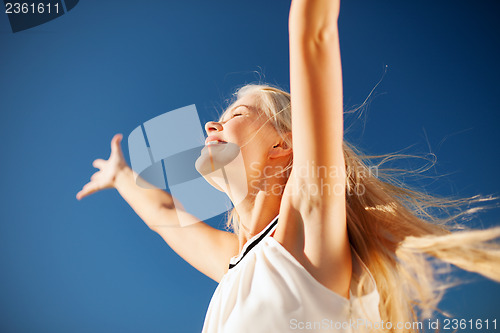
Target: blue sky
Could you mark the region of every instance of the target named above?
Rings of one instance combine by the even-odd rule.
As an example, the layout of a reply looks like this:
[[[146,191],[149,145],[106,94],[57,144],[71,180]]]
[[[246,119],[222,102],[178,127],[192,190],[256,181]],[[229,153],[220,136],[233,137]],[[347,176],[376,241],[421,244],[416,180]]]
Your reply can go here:
[[[287,19],[290,1],[121,1],[82,0],[71,12],[35,28],[12,34],[6,14],[0,12],[0,139],[1,173],[5,175],[0,192],[0,331],[5,332],[199,332],[216,283],[189,266],[143,223],[114,190],[107,190],[78,202],[74,196],[93,173],[92,160],[109,156],[109,142],[114,133],[128,134],[139,125],[159,114],[195,103],[203,122],[214,119],[235,87],[258,79],[289,88],[289,75]],[[500,70],[497,14],[500,6],[496,1],[377,1],[355,0],[342,2],[339,22],[343,69],[345,107],[360,105],[388,68],[362,120],[356,122],[347,137],[365,151],[378,154],[402,150],[416,154],[434,153],[438,160],[428,174],[440,178],[422,183],[433,194],[463,196],[498,194],[500,182],[498,175]],[[458,276],[475,281],[451,290],[440,305],[456,318],[493,320],[500,317],[500,286],[478,276],[458,272]],[[479,216],[472,225],[485,227],[500,224],[497,208]],[[209,221],[213,226],[223,226],[222,215]],[[126,139],[122,145],[128,159]]]

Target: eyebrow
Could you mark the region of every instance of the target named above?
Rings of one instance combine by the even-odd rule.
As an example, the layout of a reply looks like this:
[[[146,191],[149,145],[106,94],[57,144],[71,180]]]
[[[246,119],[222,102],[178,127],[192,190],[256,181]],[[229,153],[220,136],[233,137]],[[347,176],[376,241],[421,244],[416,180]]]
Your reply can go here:
[[[226,114],[233,112],[236,109],[240,107],[244,107],[250,110],[252,110],[252,107],[244,104],[240,104],[232,107],[228,110],[223,113],[220,118],[219,121],[222,121]]]

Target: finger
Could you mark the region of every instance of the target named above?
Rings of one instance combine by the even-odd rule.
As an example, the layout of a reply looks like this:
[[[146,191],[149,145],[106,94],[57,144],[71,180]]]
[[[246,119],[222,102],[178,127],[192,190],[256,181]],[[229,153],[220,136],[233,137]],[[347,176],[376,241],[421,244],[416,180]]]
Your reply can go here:
[[[94,193],[98,190],[96,186],[94,185],[89,185],[92,183],[89,183],[83,187],[82,190],[77,193],[76,197],[79,201],[80,200],[85,197]]]
[[[99,168],[99,169],[103,168],[104,165],[106,161],[102,159],[98,159],[94,160],[92,164],[94,168]]]
[[[101,172],[97,172],[95,173],[91,176],[90,180],[93,181],[99,176],[97,175]]]
[[[76,198],[79,200],[98,191],[99,190],[99,186],[97,184],[90,182],[91,183],[87,183],[82,189],[82,190],[77,193]]]
[[[117,134],[115,134],[111,142],[111,149],[112,151],[121,152],[121,141],[123,137],[123,135],[119,133]]]

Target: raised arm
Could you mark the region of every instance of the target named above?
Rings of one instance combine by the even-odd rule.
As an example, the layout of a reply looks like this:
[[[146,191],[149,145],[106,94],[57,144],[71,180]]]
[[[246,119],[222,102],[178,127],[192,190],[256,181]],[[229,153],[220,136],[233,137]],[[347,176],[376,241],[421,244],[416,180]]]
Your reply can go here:
[[[289,24],[290,46],[290,80],[291,92],[293,145],[294,149],[294,168],[304,167],[313,162],[319,166],[335,167],[343,170],[344,166],[342,146],[343,138],[343,99],[341,65],[337,22],[339,11],[339,0],[293,0],[290,12]],[[343,184],[344,180],[341,173],[338,177],[330,177],[330,174],[315,176],[311,174],[307,181],[317,182],[321,178],[329,183],[338,184]],[[340,197],[344,194],[341,190]]]
[[[288,218],[289,230],[299,230],[295,244],[302,243],[301,248],[288,247],[314,277],[330,289],[346,296],[351,276],[351,261],[350,248],[347,233],[345,203],[345,168],[343,152],[343,101],[341,65],[337,22],[339,13],[339,0],[293,0],[290,11],[289,23],[291,108],[292,112],[293,168],[283,199],[287,203],[281,205],[289,209],[284,215]]]

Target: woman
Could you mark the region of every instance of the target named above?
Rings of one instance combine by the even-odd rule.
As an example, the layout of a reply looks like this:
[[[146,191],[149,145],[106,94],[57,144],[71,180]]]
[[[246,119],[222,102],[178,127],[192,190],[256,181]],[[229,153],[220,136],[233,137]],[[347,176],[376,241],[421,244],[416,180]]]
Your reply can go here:
[[[248,85],[238,90],[236,101],[228,108],[219,121],[206,123],[207,141],[195,166],[209,183],[228,194],[234,204],[229,223],[235,232],[216,230],[180,208],[169,194],[157,189],[149,190],[136,186],[137,175],[127,166],[120,148],[121,135],[115,135],[111,142],[112,151],[109,160],[95,160],[93,166],[100,169],[77,195],[78,200],[104,188],[115,188],[152,230],[160,234],[175,251],[197,269],[219,283],[208,309],[203,332],[363,331],[375,328],[396,332],[418,331],[421,327],[408,327],[403,324],[418,321],[417,310],[424,316],[437,305],[441,295],[436,287],[432,269],[423,255],[430,255],[500,281],[498,245],[486,242],[500,236],[500,229],[452,233],[446,224],[465,212],[443,220],[429,213],[430,209],[452,207],[471,203],[475,200],[451,200],[439,199],[408,189],[384,173],[372,174],[368,158],[362,156],[343,139],[342,78],[337,26],[339,0],[293,0],[289,16],[290,48],[290,93],[265,85]],[[219,162],[232,172],[241,172],[245,180],[226,187],[214,175]],[[241,170],[225,162],[232,153],[241,153],[244,162]]]

